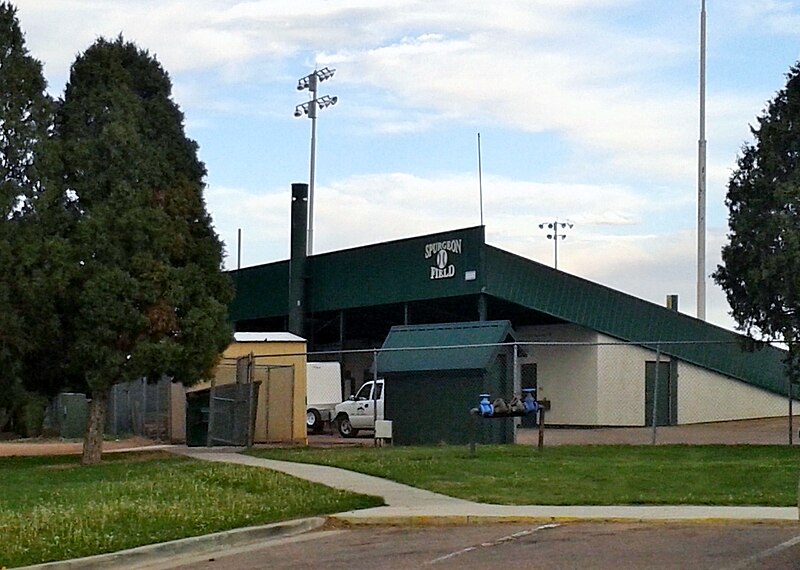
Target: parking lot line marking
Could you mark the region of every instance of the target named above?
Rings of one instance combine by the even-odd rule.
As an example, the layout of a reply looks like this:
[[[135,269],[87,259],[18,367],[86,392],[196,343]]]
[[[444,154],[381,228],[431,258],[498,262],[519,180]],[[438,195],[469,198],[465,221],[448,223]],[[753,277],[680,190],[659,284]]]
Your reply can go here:
[[[522,531],[488,542],[482,543],[477,546],[471,546],[434,559],[427,562],[425,565],[432,565],[443,561],[448,560],[478,549],[483,548],[498,546],[502,544],[516,540],[542,530],[560,527],[561,525],[557,523],[550,523],[535,528]]]
[[[749,567],[752,563],[761,559],[770,557],[771,556],[798,544],[800,544],[800,535],[799,535],[791,539],[754,555],[744,560],[735,566],[729,567],[729,570],[740,570]]]

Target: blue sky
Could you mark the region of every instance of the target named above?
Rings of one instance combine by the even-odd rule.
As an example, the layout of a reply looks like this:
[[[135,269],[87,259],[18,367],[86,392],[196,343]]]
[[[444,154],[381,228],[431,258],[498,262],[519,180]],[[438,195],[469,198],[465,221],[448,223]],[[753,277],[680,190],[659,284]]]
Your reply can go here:
[[[175,99],[185,113],[187,134],[197,142],[208,171],[206,200],[218,231],[228,247],[228,267],[236,266],[237,228],[243,229],[243,266],[288,258],[290,184],[308,180],[310,120],[293,116],[295,105],[306,102],[308,93],[296,91],[297,80],[319,65],[337,69],[334,78],[321,84],[319,93],[339,96],[338,105],[321,111],[317,126],[315,253],[478,224],[477,133],[481,132],[485,223],[488,243],[551,265],[554,246],[537,224],[556,219],[575,223],[559,247],[559,269],[662,304],[667,294],[679,294],[681,311],[695,315],[699,0],[458,0],[192,0],[22,0],[16,4],[29,50],[43,62],[52,95],[61,95],[73,59],[98,37],[123,35],[156,55],[173,79]],[[785,81],[784,75],[800,56],[800,0],[708,0],[707,121],[708,157],[707,274],[715,269],[726,234],[725,186],[750,126]],[[731,328],[723,293],[708,278],[707,320]]]

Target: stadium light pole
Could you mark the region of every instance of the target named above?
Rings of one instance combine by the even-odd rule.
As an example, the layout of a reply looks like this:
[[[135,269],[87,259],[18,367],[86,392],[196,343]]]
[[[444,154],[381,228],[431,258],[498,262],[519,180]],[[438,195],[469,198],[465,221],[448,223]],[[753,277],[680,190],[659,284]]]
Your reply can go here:
[[[317,98],[317,88],[319,83],[333,77],[335,69],[324,67],[298,80],[297,91],[308,89],[310,96],[310,101],[296,106],[294,116],[299,117],[305,115],[312,120],[311,135],[310,164],[308,207],[307,255],[311,255],[313,251],[313,232],[315,167],[316,121],[318,110],[337,104],[338,97],[324,96]]]
[[[547,233],[547,239],[552,239],[554,242],[554,268],[558,269],[558,243],[559,239],[564,240],[567,236],[562,232],[567,229],[573,229],[574,224],[567,222],[562,222],[554,221],[552,222],[546,222],[538,224],[540,229],[545,229],[552,230],[552,233]],[[563,231],[559,234],[559,227]]]
[[[705,130],[706,124],[706,20],[706,1],[701,0],[700,29],[699,100],[699,128],[698,151],[698,198],[697,221],[697,319],[706,320],[706,285],[705,281],[706,265],[706,163],[707,144]]]

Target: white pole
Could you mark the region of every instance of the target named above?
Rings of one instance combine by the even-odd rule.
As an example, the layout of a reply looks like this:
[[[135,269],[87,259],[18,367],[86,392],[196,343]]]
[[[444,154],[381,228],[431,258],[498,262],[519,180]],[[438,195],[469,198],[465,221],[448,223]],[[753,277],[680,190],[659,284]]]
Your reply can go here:
[[[699,121],[698,164],[698,213],[697,218],[698,224],[697,235],[697,319],[706,320],[706,289],[705,284],[706,262],[706,145],[705,122],[705,108],[706,44],[706,19],[705,0],[701,0],[700,37],[700,75],[699,82],[700,86],[699,101],[700,116]]]
[[[478,163],[479,185],[480,212],[480,226],[484,226],[483,205],[482,180],[482,170],[481,147],[481,142],[480,133],[477,134],[478,154]]]
[[[309,91],[311,95],[311,99],[309,102],[309,116],[312,122],[311,137],[310,164],[308,207],[307,255],[313,255],[313,249],[314,202],[315,166],[316,115],[317,117],[317,77],[316,72],[309,76]]]
[[[557,220],[554,224],[554,269],[558,269],[558,240],[559,236],[558,231],[558,223]]]

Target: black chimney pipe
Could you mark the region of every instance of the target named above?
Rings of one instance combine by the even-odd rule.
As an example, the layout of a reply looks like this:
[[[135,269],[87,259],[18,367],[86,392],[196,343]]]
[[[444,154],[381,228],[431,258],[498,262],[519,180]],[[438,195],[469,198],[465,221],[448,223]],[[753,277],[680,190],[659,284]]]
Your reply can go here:
[[[292,186],[291,224],[289,274],[289,292],[288,325],[289,332],[305,338],[305,318],[307,266],[308,206],[308,184],[295,182]]]

